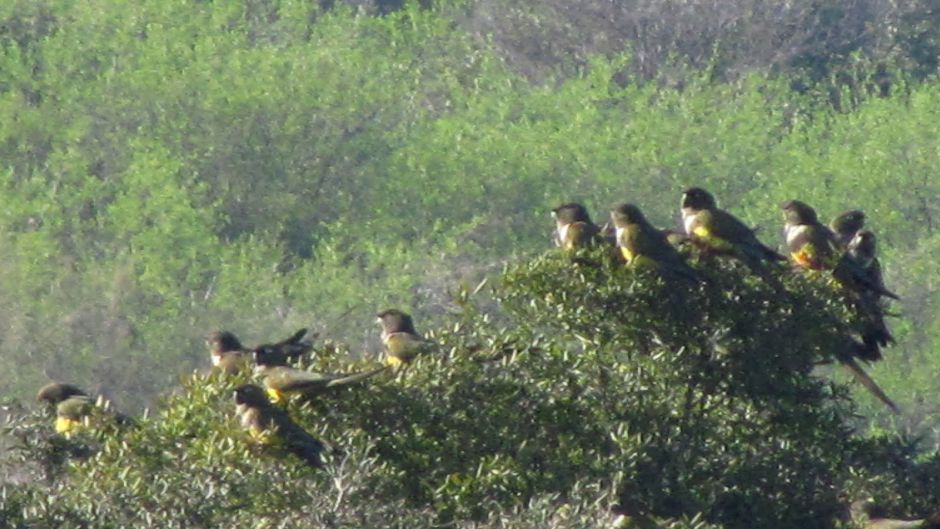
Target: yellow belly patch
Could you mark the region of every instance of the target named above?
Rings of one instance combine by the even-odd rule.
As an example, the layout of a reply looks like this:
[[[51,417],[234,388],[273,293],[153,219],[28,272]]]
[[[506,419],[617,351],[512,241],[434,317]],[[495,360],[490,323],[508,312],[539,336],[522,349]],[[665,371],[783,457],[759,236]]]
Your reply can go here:
[[[713,235],[711,231],[706,227],[701,225],[694,228],[692,232],[694,236],[712,248],[721,251],[729,252],[734,250],[734,246],[729,242]]]
[[[823,270],[832,267],[832,263],[822,259],[812,244],[807,244],[795,252],[791,252],[791,256],[796,263],[805,268],[816,270]]]
[[[385,364],[391,367],[397,367],[406,363],[402,359],[395,356],[388,355],[385,360]]]
[[[271,444],[272,440],[272,433],[268,430],[261,429],[255,426],[249,427],[249,433],[252,441],[258,444]]]
[[[815,263],[811,253],[803,250],[795,252],[791,252],[791,256],[796,263],[803,267],[812,269],[816,269]]]
[[[279,404],[286,400],[286,396],[281,392],[273,388],[266,388],[266,392],[271,402],[275,404]]]
[[[635,257],[635,254],[626,247],[621,247],[620,249],[621,253],[625,260],[628,264],[632,262]]]
[[[55,432],[62,434],[69,434],[79,430],[82,426],[82,421],[73,419],[66,417],[57,417],[55,423]]]

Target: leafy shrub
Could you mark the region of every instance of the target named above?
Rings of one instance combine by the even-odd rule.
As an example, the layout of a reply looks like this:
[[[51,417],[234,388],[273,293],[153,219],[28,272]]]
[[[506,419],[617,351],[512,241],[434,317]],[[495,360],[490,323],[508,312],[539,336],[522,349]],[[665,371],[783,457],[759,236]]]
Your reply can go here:
[[[56,479],[26,479],[24,484],[5,490],[0,510],[11,527],[116,527],[133,523],[157,527],[285,527],[293,525],[423,527],[441,523],[494,527],[604,527],[620,509],[642,514],[676,527],[833,527],[849,498],[874,492],[896,505],[918,509],[937,501],[937,456],[919,455],[914,444],[860,436],[853,430],[855,408],[844,386],[816,373],[816,361],[830,359],[851,325],[836,291],[824,280],[776,269],[763,281],[735,262],[691,256],[709,282],[693,287],[666,284],[656,276],[615,265],[601,251],[573,260],[553,253],[510,267],[494,289],[499,311],[482,311],[466,291],[457,296],[461,309],[447,326],[427,335],[438,347],[404,369],[305,403],[291,402],[287,410],[309,431],[332,445],[325,470],[311,469],[277,447],[254,447],[233,416],[232,390],[250,375],[193,374],[134,429],[122,433],[93,431],[67,442],[94,450],[96,454],[63,462],[62,440],[50,435],[47,418],[17,415],[13,430],[20,433],[19,449]],[[371,360],[350,364],[346,347],[324,343],[309,364],[319,371],[364,370]],[[4,463],[27,473],[34,468],[10,457]]]

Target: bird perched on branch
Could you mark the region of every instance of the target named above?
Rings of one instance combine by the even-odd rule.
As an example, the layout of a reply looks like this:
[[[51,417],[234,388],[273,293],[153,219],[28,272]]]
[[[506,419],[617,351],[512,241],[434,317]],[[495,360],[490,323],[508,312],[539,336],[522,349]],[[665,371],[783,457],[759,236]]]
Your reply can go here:
[[[679,278],[693,282],[701,281],[700,275],[686,263],[674,246],[670,244],[665,234],[650,224],[637,206],[630,204],[620,204],[611,211],[611,221],[616,229],[617,246],[628,265],[636,267],[651,267],[666,279]]]
[[[86,427],[87,419],[97,412],[111,420],[119,426],[125,426],[133,423],[132,418],[108,409],[109,404],[101,399],[95,400],[75,385],[52,382],[42,387],[37,394],[37,400],[46,403],[56,414],[55,431],[68,437]]]
[[[552,209],[552,215],[556,222],[556,229],[554,235],[554,240],[556,245],[567,251],[577,250],[589,247],[597,243],[601,232],[600,228],[592,222],[586,209],[583,205],[576,203],[567,203]]]
[[[253,351],[264,351],[270,366],[275,362],[279,362],[281,366],[295,361],[312,350],[313,346],[312,342],[317,336],[317,334],[308,334],[308,329],[301,328],[289,337],[281,341],[271,344],[263,344],[254,348]]]
[[[856,362],[855,358],[870,362],[880,360],[882,356],[881,349],[893,340],[885,324],[879,305],[866,302],[867,292],[877,291],[886,292],[883,286],[879,287],[866,273],[863,267],[848,252],[844,252],[836,234],[828,227],[820,223],[816,211],[806,203],[792,199],[781,206],[784,211],[786,240],[791,257],[796,265],[804,269],[814,271],[831,271],[833,277],[849,297],[848,302],[855,312],[858,319],[857,331],[861,337],[861,342],[847,336],[845,348],[837,356],[840,362],[853,376],[860,383],[887,406],[897,412],[896,405]],[[840,229],[852,229],[853,225],[851,221],[858,216],[849,213],[841,215],[842,221],[836,223]]]
[[[242,425],[247,431],[253,441],[261,445],[271,445],[282,446],[312,467],[322,467],[321,455],[325,449],[324,444],[295,423],[286,412],[273,406],[262,389],[252,383],[237,387],[234,393],[236,411]]]
[[[213,331],[207,336],[206,343],[210,352],[210,356],[213,366],[222,372],[228,375],[235,374],[247,366],[249,359],[248,351],[233,333],[226,331]]]
[[[262,349],[254,351],[255,371],[263,377],[263,381],[266,391],[272,402],[276,404],[281,402],[291,395],[298,395],[306,397],[312,397],[322,394],[327,391],[356,383],[376,375],[386,370],[388,366],[383,366],[372,370],[349,374],[321,374],[281,365],[277,362],[280,358],[269,356],[271,352]]]
[[[842,250],[834,233],[827,227],[819,222],[816,211],[808,205],[798,200],[789,200],[781,206],[784,211],[785,223],[784,233],[791,258],[800,267],[811,270],[831,270],[836,268],[842,256]]]
[[[881,266],[876,254],[876,236],[869,230],[859,230],[848,244],[846,255],[853,262],[858,278],[859,285],[856,290],[861,291],[861,295],[866,296],[873,301],[877,301],[882,297],[888,297],[896,300],[900,297],[885,288]]]
[[[854,249],[844,252],[835,233],[819,222],[816,211],[808,205],[798,200],[792,200],[783,204],[786,238],[792,259],[800,267],[811,270],[832,270],[833,277],[845,288],[862,295],[868,292],[897,299],[896,295],[885,289],[878,270],[878,278],[865,267],[871,268],[874,255],[874,236],[866,230]]]
[[[758,240],[753,229],[749,227],[733,215],[717,207],[714,197],[703,189],[694,187],[685,190],[682,197],[681,208],[683,223],[686,233],[696,244],[714,252],[733,256],[745,263],[751,270],[760,270],[767,262],[786,261],[784,257]]]
[[[416,332],[411,316],[397,309],[388,309],[377,314],[377,320],[382,327],[381,338],[386,350],[386,363],[390,366],[397,366],[411,362],[416,356],[433,348],[433,343],[425,340]]]
[[[226,331],[215,331],[209,334],[206,341],[209,348],[213,366],[227,374],[233,374],[245,368],[251,361],[253,351],[264,350],[269,365],[286,365],[312,350],[312,340],[316,335],[308,335],[307,328],[302,328],[284,340],[275,343],[259,345],[251,349],[246,348],[233,333]]]
[[[874,234],[868,230],[860,230],[851,240],[844,258],[847,267],[836,277],[850,293],[850,301],[860,321],[862,340],[869,352],[870,361],[880,359],[880,348],[894,341],[885,321],[885,307],[880,298],[900,299],[885,287],[880,263],[875,255],[876,243]]]

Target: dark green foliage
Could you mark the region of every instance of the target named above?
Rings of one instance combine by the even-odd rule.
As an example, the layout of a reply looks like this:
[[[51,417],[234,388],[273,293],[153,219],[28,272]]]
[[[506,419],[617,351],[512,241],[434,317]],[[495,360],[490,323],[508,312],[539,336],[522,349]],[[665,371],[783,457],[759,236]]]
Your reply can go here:
[[[11,526],[116,527],[138,520],[155,527],[283,527],[290,523],[340,527],[369,526],[427,527],[444,522],[473,525],[498,515],[506,527],[538,526],[538,519],[552,527],[602,527],[612,519],[611,506],[617,502],[678,527],[700,527],[705,520],[722,527],[833,527],[848,501],[867,493],[918,513],[937,500],[936,460],[921,460],[913,444],[861,437],[852,429],[854,408],[845,388],[813,370],[848,331],[842,302],[829,284],[782,268],[768,273],[780,283],[774,288],[734,262],[693,257],[693,264],[709,281],[697,287],[668,285],[656,276],[608,262],[606,250],[573,257],[552,253],[508,269],[494,292],[504,310],[494,316],[480,312],[466,292],[450,325],[427,335],[438,347],[407,367],[328,394],[311,403],[291,402],[287,409],[300,425],[331,446],[324,470],[310,469],[281,446],[253,446],[235,418],[232,390],[250,376],[192,375],[133,429],[86,433],[67,442],[67,446],[87,446],[95,455],[71,460],[62,469],[64,441],[48,434],[48,419],[24,417],[14,426],[27,463],[45,465],[50,478],[7,489],[1,507]],[[348,365],[348,351],[331,343],[318,348],[311,367],[326,372],[365,369],[367,365]],[[3,463],[28,472],[21,457]],[[564,504],[572,511],[559,517]]]

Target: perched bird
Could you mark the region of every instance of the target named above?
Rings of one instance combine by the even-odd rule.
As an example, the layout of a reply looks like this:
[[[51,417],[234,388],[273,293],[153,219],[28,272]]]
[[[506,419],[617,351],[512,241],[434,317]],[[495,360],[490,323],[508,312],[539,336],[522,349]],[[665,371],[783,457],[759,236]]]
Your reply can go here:
[[[417,355],[430,349],[434,344],[423,339],[415,330],[411,316],[397,309],[388,309],[377,314],[377,320],[382,326],[381,338],[386,350],[386,364],[390,366],[397,366],[411,362]]]
[[[790,200],[782,205],[785,219],[785,236],[790,255],[796,264],[804,268],[812,270],[830,270],[836,268],[842,256],[842,251],[836,238],[831,230],[819,222],[816,211],[808,205],[798,200]]]
[[[840,246],[845,248],[854,236],[859,230],[863,229],[866,218],[864,213],[859,210],[850,210],[839,215],[831,221],[829,226]]]
[[[884,278],[881,274],[881,264],[875,256],[875,234],[867,230],[861,230],[849,243],[849,247],[844,254],[832,274],[843,287],[864,302],[874,305],[879,305],[878,302],[882,296],[893,299],[900,299],[897,294],[885,288]]]
[[[552,209],[552,215],[556,222],[556,230],[554,236],[555,244],[565,250],[575,250],[588,247],[596,243],[602,230],[592,222],[586,209],[583,205],[576,203],[567,203]]]
[[[792,200],[783,204],[786,223],[785,230],[787,242],[791,256],[797,265],[810,270],[831,270],[833,278],[850,296],[850,304],[858,316],[859,330],[862,340],[860,344],[853,341],[852,355],[868,362],[881,360],[881,348],[892,342],[893,338],[887,328],[880,305],[876,302],[879,295],[893,295],[866,271],[852,252],[843,252],[835,234],[827,227],[821,224],[814,209],[803,202]]]
[[[875,235],[870,230],[860,230],[850,242],[845,257],[845,269],[836,278],[854,295],[851,302],[855,309],[861,325],[860,331],[863,342],[870,352],[869,356],[871,361],[880,359],[880,348],[894,341],[885,321],[885,310],[880,297],[900,298],[885,288],[880,264],[875,254]]]
[[[314,334],[308,335],[308,329],[302,328],[287,338],[279,342],[271,344],[263,344],[256,347],[253,351],[264,350],[270,366],[275,362],[279,362],[279,365],[285,365],[296,360],[305,354],[311,351],[313,347],[312,340],[318,335]]]
[[[304,327],[282,341],[269,344],[263,344],[251,349],[246,348],[233,333],[226,331],[215,331],[209,334],[206,341],[209,348],[213,366],[217,368],[226,374],[234,374],[246,367],[252,359],[252,353],[256,351],[264,351],[269,365],[288,365],[289,361],[295,360],[312,349],[312,339],[315,335],[308,337],[308,330]]]
[[[75,385],[53,382],[45,385],[37,392],[37,401],[44,402],[54,405],[68,398],[75,396],[88,396],[85,392]]]
[[[209,349],[213,366],[228,375],[235,374],[247,366],[249,358],[248,351],[233,333],[226,331],[214,331],[207,336],[206,343]]]
[[[866,288],[864,294],[876,300],[882,296],[899,299],[897,295],[886,289],[880,263],[876,255],[876,239],[874,233],[869,230],[859,230],[848,244],[847,255],[855,264],[862,279],[861,283],[866,286],[870,285],[870,288]]]
[[[45,403],[54,408],[56,416],[55,431],[67,437],[82,428],[83,418],[91,412],[93,403],[89,396],[85,392],[73,385],[53,382],[42,387],[37,394],[37,400]]]
[[[865,529],[940,529],[940,510],[923,519],[905,520],[887,518],[884,508],[878,505],[873,500],[869,499],[853,502],[850,507],[850,515],[852,520],[856,525]]]
[[[133,420],[125,415],[111,411],[96,405],[96,401],[75,385],[52,382],[42,387],[37,394],[37,400],[45,403],[54,410],[56,416],[55,431],[67,437],[83,428],[85,424],[85,418],[93,414],[97,410],[103,411],[120,426],[132,424]]]
[[[611,211],[611,221],[615,227],[617,245],[626,262],[633,267],[651,267],[667,279],[675,277],[694,282],[702,281],[700,275],[687,264],[675,248],[669,242],[665,234],[650,224],[637,206],[630,204],[620,204]]]
[[[277,363],[271,363],[270,353],[262,349],[254,351],[255,371],[263,377],[263,381],[267,394],[273,403],[279,403],[285,400],[289,395],[301,395],[307,397],[317,396],[329,390],[338,388],[364,380],[378,374],[387,369],[387,365],[372,370],[350,374],[321,374],[281,365]]]
[[[236,409],[242,425],[256,443],[264,445],[281,445],[313,467],[322,467],[321,454],[325,449],[322,443],[294,422],[286,412],[271,405],[264,391],[256,385],[247,384],[237,387],[234,393]]]
[[[758,240],[754,230],[729,213],[717,207],[714,197],[703,189],[695,187],[684,190],[681,203],[683,223],[687,235],[697,244],[713,251],[734,256],[742,261],[753,270],[760,269],[765,262],[786,261],[784,257]]]
[[[849,290],[861,294],[867,291],[897,299],[896,295],[887,290],[867,272],[861,264],[861,260],[853,257],[859,252],[843,252],[835,234],[827,227],[821,224],[814,209],[803,202],[792,200],[783,204],[786,223],[785,230],[787,243],[793,260],[801,267],[812,270],[832,270],[833,276],[842,286]],[[869,238],[871,252],[874,253],[874,240],[873,235]]]

